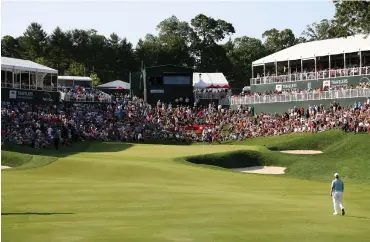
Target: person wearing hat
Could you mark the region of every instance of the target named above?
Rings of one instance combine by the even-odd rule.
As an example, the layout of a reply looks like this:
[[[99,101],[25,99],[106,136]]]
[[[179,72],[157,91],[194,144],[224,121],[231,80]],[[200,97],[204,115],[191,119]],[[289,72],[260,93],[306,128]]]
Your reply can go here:
[[[345,216],[345,212],[344,207],[342,201],[343,194],[344,190],[344,184],[342,180],[340,179],[339,178],[339,174],[337,173],[334,174],[335,179],[332,181],[331,186],[330,196],[332,197],[334,206],[334,215],[338,215],[338,209],[337,211],[338,205],[341,209],[341,214]]]

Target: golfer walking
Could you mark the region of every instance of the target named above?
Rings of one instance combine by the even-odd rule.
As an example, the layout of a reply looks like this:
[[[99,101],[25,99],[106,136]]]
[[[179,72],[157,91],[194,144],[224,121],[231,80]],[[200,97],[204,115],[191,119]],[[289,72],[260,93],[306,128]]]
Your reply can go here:
[[[345,212],[344,207],[342,203],[343,194],[344,190],[344,184],[342,180],[340,179],[339,178],[339,174],[337,173],[334,174],[335,179],[332,181],[331,186],[330,196],[332,197],[334,206],[334,215],[338,215],[338,209],[337,211],[338,206],[340,207],[342,216],[343,215],[345,215]]]

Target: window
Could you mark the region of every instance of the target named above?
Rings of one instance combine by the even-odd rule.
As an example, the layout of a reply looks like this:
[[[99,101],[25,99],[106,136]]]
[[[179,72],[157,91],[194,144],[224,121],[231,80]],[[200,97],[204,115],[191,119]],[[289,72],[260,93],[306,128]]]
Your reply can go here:
[[[166,85],[189,85],[191,81],[191,77],[189,76],[164,76],[163,79],[163,83]]]

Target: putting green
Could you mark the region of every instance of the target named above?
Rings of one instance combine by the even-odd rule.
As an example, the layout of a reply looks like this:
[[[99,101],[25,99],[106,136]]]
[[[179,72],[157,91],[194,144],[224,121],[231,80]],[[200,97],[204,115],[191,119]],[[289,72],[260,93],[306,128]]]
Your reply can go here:
[[[2,241],[30,242],[49,241],[184,241],[330,241],[369,241],[370,207],[369,169],[370,165],[370,152],[365,147],[370,143],[370,137],[366,135],[344,135],[339,132],[329,132],[325,134],[276,137],[226,145],[148,145],[107,143],[87,145],[83,152],[57,153],[49,151],[22,156],[18,153],[3,152],[2,158],[10,165],[14,159],[20,168],[27,168],[42,165],[36,169],[2,170]],[[205,164],[224,164],[233,158],[257,160],[265,165],[279,165],[288,167],[286,175],[269,175],[247,174],[210,166],[196,165],[186,162],[184,156],[192,156],[194,161]],[[346,216],[333,216],[332,202],[328,194],[333,172],[341,174],[346,185],[344,201],[347,211]],[[276,150],[287,149],[317,149],[325,152],[317,155],[292,155],[271,151],[267,147]]]

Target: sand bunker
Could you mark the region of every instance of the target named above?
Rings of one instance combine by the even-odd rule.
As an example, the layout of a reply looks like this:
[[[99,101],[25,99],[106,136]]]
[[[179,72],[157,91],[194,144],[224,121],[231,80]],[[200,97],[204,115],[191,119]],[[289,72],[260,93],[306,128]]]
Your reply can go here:
[[[294,154],[319,154],[323,153],[322,151],[314,150],[287,150],[283,151],[279,151],[283,153]]]
[[[8,169],[12,167],[6,166],[1,166],[1,169]]]
[[[233,169],[231,170],[237,171],[249,173],[264,174],[284,174],[284,172],[286,168],[284,167],[266,166],[252,166],[254,167],[239,168]]]

